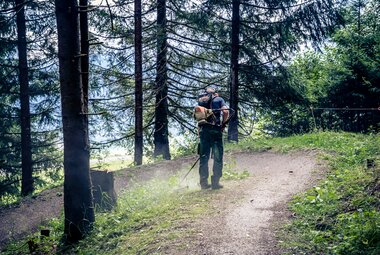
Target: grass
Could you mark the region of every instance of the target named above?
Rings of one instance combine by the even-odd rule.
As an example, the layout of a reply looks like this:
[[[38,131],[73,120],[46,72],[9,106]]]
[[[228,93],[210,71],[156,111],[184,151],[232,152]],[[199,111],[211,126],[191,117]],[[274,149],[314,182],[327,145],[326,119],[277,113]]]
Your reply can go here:
[[[380,172],[378,167],[366,169],[367,159],[374,160],[379,164],[380,140],[379,135],[367,135],[347,133],[323,132],[282,138],[247,139],[237,144],[226,144],[226,151],[264,151],[269,149],[283,153],[295,150],[318,150],[328,163],[329,169],[327,177],[310,190],[295,197],[289,207],[294,213],[294,221],[283,229],[282,240],[290,254],[366,254],[373,255],[380,254],[380,182],[379,184]],[[175,243],[179,239],[184,239],[195,234],[195,229],[189,228],[188,222],[198,217],[215,213],[209,204],[216,193],[210,192],[201,192],[197,189],[178,189],[178,178],[174,177],[166,181],[152,181],[129,190],[119,199],[117,208],[113,212],[97,213],[94,230],[90,236],[74,247],[60,247],[59,241],[63,232],[62,219],[54,219],[48,227],[52,232],[52,238],[41,241],[37,235],[31,236],[47,254],[54,252],[62,253],[63,248],[69,253],[82,254],[164,254],[166,246]],[[236,171],[234,162],[225,165],[225,179],[241,179],[247,176],[246,170]],[[9,245],[4,254],[26,254],[27,250],[25,240]]]
[[[150,254],[157,251],[169,241],[183,236],[192,235],[191,231],[186,230],[182,227],[188,220],[199,216],[207,212],[210,213],[210,209],[207,206],[211,198],[211,194],[206,195],[198,191],[191,190],[178,192],[178,178],[173,177],[168,181],[151,181],[146,184],[138,186],[126,192],[119,198],[118,205],[113,212],[97,213],[94,228],[91,235],[77,245],[72,247],[62,247],[59,242],[63,232],[62,219],[58,220],[54,220],[46,227],[52,230],[52,239],[40,241],[37,234],[29,237],[28,240],[36,240],[41,247],[51,247],[51,252],[62,252],[80,254]],[[21,245],[26,242],[24,240],[18,243],[12,243],[3,254],[24,254],[28,253],[28,247]]]
[[[137,184],[123,193],[118,199],[118,206],[112,212],[97,212],[95,226],[91,234],[77,245],[70,247],[61,245],[63,230],[63,218],[54,219],[46,226],[40,228],[51,229],[51,237],[40,240],[38,232],[25,239],[11,244],[3,251],[3,255],[28,254],[27,240],[31,240],[38,245],[37,252],[44,254],[64,253],[75,254],[161,254],[169,244],[173,245],[177,240],[193,236],[196,232],[189,223],[195,219],[207,215],[211,215],[216,211],[210,206],[211,200],[219,193],[211,191],[200,191],[198,187],[183,188],[180,184],[180,177],[172,176],[167,181],[153,180],[143,184]],[[234,163],[225,165],[226,172],[229,180],[239,180],[248,176],[246,172],[237,172]],[[183,243],[178,243],[176,249],[180,250]]]
[[[339,254],[376,255],[380,254],[380,139],[380,135],[368,135],[347,133],[323,132],[282,138],[254,140],[250,139],[236,145],[231,145],[228,150],[257,151],[269,149],[281,152],[310,149],[321,151],[328,163],[329,167],[327,178],[308,191],[295,197],[290,206],[296,218],[284,230],[282,236],[283,242],[288,249],[290,254]],[[367,168],[368,160],[376,162],[377,166],[373,168]]]
[[[79,254],[150,254],[159,251],[162,246],[165,246],[165,242],[184,236],[192,234],[191,232],[185,231],[182,227],[189,218],[197,217],[205,212],[208,208],[206,206],[210,197],[202,195],[200,192],[188,191],[180,194],[175,191],[178,183],[175,177],[166,182],[153,181],[148,184],[138,187],[123,195],[118,206],[114,212],[110,213],[106,213],[98,215],[94,234],[74,249]]]
[[[108,160],[108,161],[92,163],[91,166],[92,169],[100,170],[115,171],[126,168],[130,167],[133,165],[133,161],[129,160],[119,159],[115,159],[117,160]]]
[[[54,188],[63,185],[63,169],[55,170],[49,169],[45,171],[39,171],[33,175],[34,179],[34,185],[35,189],[32,194],[29,195],[25,198],[34,197],[40,193],[45,190]],[[21,187],[19,185],[16,187],[17,193],[3,193],[0,197],[0,207],[2,206],[15,205],[21,202],[24,198],[20,195],[21,191]]]

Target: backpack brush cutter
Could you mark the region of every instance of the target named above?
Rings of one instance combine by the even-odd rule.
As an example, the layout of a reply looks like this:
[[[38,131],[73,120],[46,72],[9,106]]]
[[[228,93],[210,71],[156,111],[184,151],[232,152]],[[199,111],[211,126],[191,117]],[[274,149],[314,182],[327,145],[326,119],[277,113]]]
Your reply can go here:
[[[201,158],[200,151],[200,143],[198,143],[197,151],[198,157],[191,167],[181,180],[179,184],[180,185],[186,178],[195,166],[200,159]],[[229,108],[227,109],[216,109],[212,110],[213,112],[216,111],[228,110],[230,112],[229,116],[226,121],[222,124],[221,128],[224,129],[225,126],[227,125],[231,118],[235,113],[235,111],[233,109]]]

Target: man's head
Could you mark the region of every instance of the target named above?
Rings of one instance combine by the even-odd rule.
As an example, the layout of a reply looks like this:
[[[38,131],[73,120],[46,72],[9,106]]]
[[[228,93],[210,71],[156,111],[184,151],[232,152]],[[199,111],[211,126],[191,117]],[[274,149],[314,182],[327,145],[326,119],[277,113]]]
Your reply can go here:
[[[211,85],[207,87],[206,87],[205,91],[208,93],[214,94],[217,93],[217,86],[215,85]]]

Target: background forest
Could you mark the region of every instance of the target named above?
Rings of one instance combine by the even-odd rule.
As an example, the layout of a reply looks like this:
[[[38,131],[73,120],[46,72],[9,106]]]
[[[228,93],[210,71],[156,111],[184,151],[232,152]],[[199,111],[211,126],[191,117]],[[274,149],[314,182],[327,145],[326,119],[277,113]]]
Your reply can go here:
[[[196,140],[196,127],[192,115],[196,96],[209,85],[217,85],[219,93],[236,112],[230,122],[226,141],[237,142],[245,137],[268,135],[273,136],[287,136],[319,130],[339,130],[364,133],[378,133],[380,125],[380,7],[378,0],[333,1],[327,0],[300,1],[288,0],[207,0],[203,1],[187,0],[127,1],[121,0],[81,1],[1,0],[0,5],[0,186],[1,205],[14,200],[14,196],[30,194],[46,187],[49,182],[61,183],[65,166],[66,183],[70,184],[70,178],[88,179],[89,157],[95,157],[105,149],[115,146],[126,148],[133,157],[134,165],[143,164],[143,156],[170,160],[175,153],[193,148]],[[75,166],[75,158],[80,158],[82,176],[70,176]],[[76,190],[65,185],[65,191]],[[84,198],[89,190],[83,190]]]

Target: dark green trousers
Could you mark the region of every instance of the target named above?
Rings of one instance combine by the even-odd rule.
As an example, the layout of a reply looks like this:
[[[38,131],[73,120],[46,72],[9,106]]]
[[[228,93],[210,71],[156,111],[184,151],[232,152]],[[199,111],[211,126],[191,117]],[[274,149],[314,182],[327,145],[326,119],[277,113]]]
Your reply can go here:
[[[217,179],[222,178],[223,160],[223,134],[220,127],[214,126],[205,126],[207,125],[201,127],[200,134],[200,164],[199,171],[201,182],[202,180],[207,181],[209,174],[209,170],[208,163],[210,155],[212,149],[214,159],[213,170],[213,177]]]

